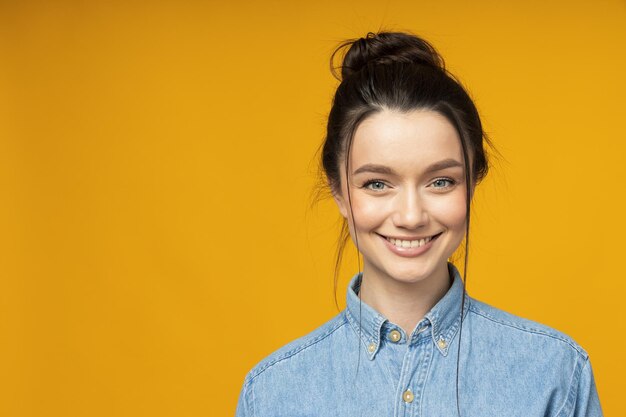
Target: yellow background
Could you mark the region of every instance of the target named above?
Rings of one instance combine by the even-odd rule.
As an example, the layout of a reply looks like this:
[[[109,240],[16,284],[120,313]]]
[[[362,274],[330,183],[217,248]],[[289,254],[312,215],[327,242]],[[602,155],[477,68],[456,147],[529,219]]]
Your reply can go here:
[[[626,344],[624,257],[626,165],[624,127],[626,8],[624,1],[326,1],[168,1],[2,1],[0,10],[0,416],[233,416],[245,372],[270,352],[336,315],[332,286],[333,257],[339,217],[330,199],[308,208],[316,180],[315,153],[323,137],[325,120],[336,83],[328,71],[328,56],[339,41],[382,28],[411,30],[431,40],[477,101],[486,129],[503,155],[480,188],[475,205],[468,289],[478,299],[569,333],[589,352],[606,416],[626,415],[623,393]],[[356,270],[356,257],[347,256],[337,296],[343,308],[346,281]]]

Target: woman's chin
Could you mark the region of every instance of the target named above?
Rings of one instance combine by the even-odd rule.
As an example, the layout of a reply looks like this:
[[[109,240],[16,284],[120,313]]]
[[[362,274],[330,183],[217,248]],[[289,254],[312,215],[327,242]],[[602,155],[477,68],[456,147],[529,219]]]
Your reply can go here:
[[[432,271],[422,270],[416,270],[414,267],[413,269],[407,270],[389,271],[388,278],[393,281],[398,283],[410,285],[413,284],[417,284],[428,280],[431,275],[432,277]]]

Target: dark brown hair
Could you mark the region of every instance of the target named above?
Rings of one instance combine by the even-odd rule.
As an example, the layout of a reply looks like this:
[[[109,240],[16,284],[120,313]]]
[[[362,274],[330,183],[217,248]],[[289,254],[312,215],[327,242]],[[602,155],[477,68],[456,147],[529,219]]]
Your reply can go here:
[[[345,41],[336,48],[331,57],[331,71],[340,83],[335,93],[328,119],[326,136],[322,148],[321,163],[325,185],[329,187],[332,193],[341,193],[340,163],[344,160],[347,174],[350,151],[355,131],[361,122],[374,114],[384,110],[391,110],[406,113],[418,110],[429,110],[439,113],[449,121],[459,134],[464,160],[466,184],[466,230],[464,243],[463,293],[461,307],[461,315],[464,307],[469,244],[470,207],[473,186],[482,180],[488,171],[488,162],[484,144],[492,146],[483,129],[477,108],[460,81],[447,71],[442,57],[429,42],[411,33],[384,32],[368,33],[365,37]],[[334,288],[336,297],[338,276],[344,248],[350,236],[348,222],[343,219],[335,264]],[[334,64],[336,57],[339,52],[344,52],[339,75]],[[460,414],[458,403],[458,360],[457,356],[457,410]],[[348,186],[348,203],[352,215],[352,205]],[[355,236],[355,244],[358,250],[358,241]]]

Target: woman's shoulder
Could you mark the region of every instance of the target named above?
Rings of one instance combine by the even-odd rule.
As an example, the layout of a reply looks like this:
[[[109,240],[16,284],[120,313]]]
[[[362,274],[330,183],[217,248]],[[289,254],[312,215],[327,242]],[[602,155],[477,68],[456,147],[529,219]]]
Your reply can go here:
[[[548,346],[561,352],[566,351],[584,361],[588,359],[588,352],[569,335],[545,324],[522,317],[516,315],[471,297],[468,312],[472,319],[479,323],[478,328],[488,335],[492,332],[499,338],[509,338],[513,342],[524,345],[534,344],[536,345],[540,342],[539,346],[544,349]]]
[[[338,330],[347,325],[345,310],[307,334],[292,341],[271,353],[255,365],[247,374],[245,380],[245,384],[249,383],[260,375],[279,364],[284,364],[287,362],[293,366],[310,363],[303,357],[310,353],[321,345],[328,343]],[[305,359],[300,362],[299,359]]]

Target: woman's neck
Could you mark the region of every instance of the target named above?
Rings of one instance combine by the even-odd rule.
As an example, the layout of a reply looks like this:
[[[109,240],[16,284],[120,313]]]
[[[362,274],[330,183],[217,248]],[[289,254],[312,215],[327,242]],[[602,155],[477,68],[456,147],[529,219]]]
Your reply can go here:
[[[447,292],[451,285],[447,264],[439,268],[429,277],[416,282],[403,282],[368,268],[364,266],[363,278],[359,295],[363,301],[385,316],[389,320],[403,329],[409,337],[419,322],[425,315]]]

